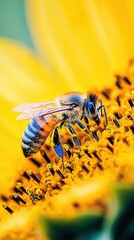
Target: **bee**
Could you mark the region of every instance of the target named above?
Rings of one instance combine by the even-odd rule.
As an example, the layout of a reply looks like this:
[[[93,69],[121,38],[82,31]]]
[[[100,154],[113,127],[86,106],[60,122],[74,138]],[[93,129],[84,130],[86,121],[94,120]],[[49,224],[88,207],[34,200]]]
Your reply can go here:
[[[80,142],[75,131],[73,127],[74,123],[76,125],[87,134],[89,134],[89,119],[93,119],[98,126],[100,124],[100,120],[102,113],[102,108],[104,111],[104,115],[107,126],[108,122],[107,115],[105,106],[102,104],[102,100],[95,95],[90,95],[86,97],[86,96],[80,93],[67,93],[57,98],[53,101],[45,102],[38,102],[25,104],[15,107],[13,110],[17,112],[23,112],[16,118],[19,120],[31,119],[24,131],[22,138],[22,149],[25,157],[29,157],[34,154],[40,151],[46,140],[49,134],[52,133],[53,137],[52,138],[52,144],[54,149],[57,156],[63,160],[63,149],[62,144],[60,139],[59,130],[63,126],[67,127],[68,130],[72,137],[72,140],[75,146],[80,146]],[[83,118],[84,124],[81,121]]]

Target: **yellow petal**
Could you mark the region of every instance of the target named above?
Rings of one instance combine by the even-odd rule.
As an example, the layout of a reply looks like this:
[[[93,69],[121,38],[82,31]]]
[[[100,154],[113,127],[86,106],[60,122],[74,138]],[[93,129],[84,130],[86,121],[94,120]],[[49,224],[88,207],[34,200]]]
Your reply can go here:
[[[39,208],[35,206],[29,211],[29,209],[22,209],[15,214],[10,216],[7,212],[7,215],[3,219],[0,224],[0,235],[1,239],[25,239],[29,240],[34,239],[32,240],[38,239],[38,235],[39,236],[41,237],[41,233],[39,231],[37,223],[37,218],[39,214]],[[3,209],[2,209],[0,205],[0,211],[2,212]],[[34,226],[34,230],[33,232],[33,228]],[[22,230],[23,228],[23,232]]]
[[[22,124],[24,129],[24,124],[18,123],[15,119],[15,115],[12,111],[12,105],[8,102],[1,98],[0,97],[0,102],[1,106],[0,111],[0,129],[1,127],[0,142],[1,147],[0,156],[0,177],[1,191],[6,190],[7,186],[9,189],[10,185],[10,181],[15,175],[15,173],[24,161],[24,160],[21,149],[21,136],[23,131],[22,128]]]
[[[134,53],[133,48],[134,36],[132,31],[133,27],[133,12],[134,8],[133,1],[112,1],[85,0],[83,1],[50,1],[48,0],[44,1],[28,0],[26,4],[30,26],[34,40],[43,57],[47,58],[49,62],[54,70],[57,77],[61,82],[65,80],[70,84],[70,88],[74,90],[85,91],[93,86],[100,86],[108,82],[111,83],[113,74],[117,69],[120,71],[125,67],[126,62]]]
[[[43,65],[41,65],[38,59],[27,49],[22,46],[12,42],[4,40],[0,40],[0,60],[1,80],[2,84],[1,85],[0,94],[2,97],[15,104],[22,103],[28,101],[36,101],[52,99],[52,98],[57,97],[58,93],[63,93],[68,85],[62,86],[64,85],[59,85],[56,89],[57,83],[54,79],[50,78]]]

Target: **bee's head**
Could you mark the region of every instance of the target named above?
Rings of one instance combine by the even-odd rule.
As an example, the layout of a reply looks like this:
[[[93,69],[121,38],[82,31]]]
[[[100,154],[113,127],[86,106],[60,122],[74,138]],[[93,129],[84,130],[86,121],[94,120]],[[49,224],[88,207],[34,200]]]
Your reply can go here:
[[[89,115],[90,113],[91,115],[95,113],[95,103],[93,101],[89,100],[88,100],[86,104],[86,109]]]
[[[100,119],[96,105],[95,99],[94,98],[90,98],[89,101],[88,99],[85,105],[86,109],[86,112],[88,116],[89,117],[95,121],[98,126],[100,123]]]

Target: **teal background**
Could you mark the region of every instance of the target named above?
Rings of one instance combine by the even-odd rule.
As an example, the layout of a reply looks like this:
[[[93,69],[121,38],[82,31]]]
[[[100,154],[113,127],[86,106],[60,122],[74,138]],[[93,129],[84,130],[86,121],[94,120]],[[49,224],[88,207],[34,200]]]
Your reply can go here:
[[[26,45],[32,50],[34,50],[34,47],[27,23],[27,21],[25,11],[25,0],[0,0],[0,37],[3,37],[10,38],[10,39],[18,41],[18,42]]]

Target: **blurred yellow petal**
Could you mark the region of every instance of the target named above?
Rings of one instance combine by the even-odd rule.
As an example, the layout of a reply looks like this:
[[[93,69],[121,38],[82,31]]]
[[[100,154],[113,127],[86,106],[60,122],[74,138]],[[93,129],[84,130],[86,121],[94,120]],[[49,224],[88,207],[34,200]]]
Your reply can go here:
[[[0,230],[0,238],[3,240],[11,240],[15,239],[22,240],[26,239],[29,240],[34,240],[39,239],[43,240],[39,231],[37,223],[37,216],[39,212],[39,209],[35,206],[29,212],[29,209],[21,209],[21,211],[18,211],[15,215],[11,215],[11,217],[7,212],[6,221],[6,225],[4,221],[1,221]],[[2,210],[3,210],[0,206],[0,211],[2,214]],[[35,227],[34,231],[33,232],[33,227]],[[23,232],[22,230],[23,228]],[[41,238],[38,238],[39,237]]]
[[[0,124],[1,128],[0,141],[1,148],[0,155],[0,177],[1,191],[5,191],[9,188],[11,180],[12,179],[13,179],[19,167],[21,167],[25,160],[24,159],[22,154],[20,142],[21,142],[21,137],[24,126],[25,123],[21,124],[17,123],[15,119],[15,115],[16,114],[12,113],[12,109],[13,105],[8,102],[4,99],[0,98],[1,107],[0,108]]]
[[[108,82],[111,82],[113,73],[118,70],[123,70],[127,61],[134,53],[133,47],[134,37],[132,29],[134,24],[133,17],[133,12],[134,8],[133,1],[112,1],[85,0],[83,1],[64,1],[60,0],[56,1],[42,0],[38,1],[34,0],[26,1],[26,8],[28,8],[27,14],[34,40],[38,47],[42,56],[48,59],[57,77],[61,82],[65,80],[70,84],[70,88],[76,90],[85,91],[93,86],[100,86]]]
[[[59,85],[55,93],[55,88],[58,82],[51,78],[49,74],[46,71],[43,65],[41,65],[39,59],[34,55],[26,48],[16,43],[10,41],[4,40],[0,40],[0,60],[1,82],[4,84],[1,84],[0,94],[1,96],[14,104],[17,104],[29,101],[35,101],[46,100],[54,98],[58,94],[64,91],[67,86],[68,85],[62,84]]]

